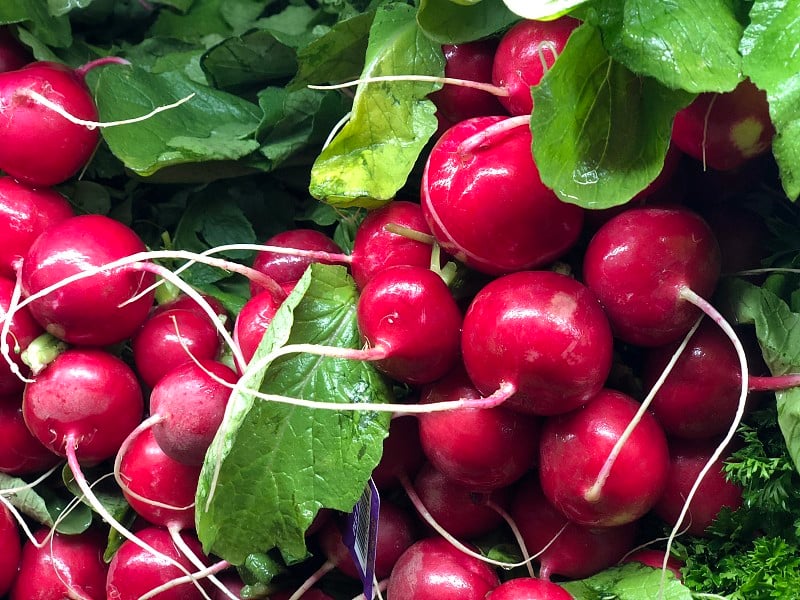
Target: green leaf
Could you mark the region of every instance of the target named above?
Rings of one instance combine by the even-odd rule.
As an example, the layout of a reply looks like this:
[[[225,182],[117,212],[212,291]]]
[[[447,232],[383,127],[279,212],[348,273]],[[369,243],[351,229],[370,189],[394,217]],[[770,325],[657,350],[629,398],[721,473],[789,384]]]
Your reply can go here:
[[[51,15],[54,16],[59,17],[67,14],[73,10],[86,8],[94,0],[48,0],[48,8]]]
[[[668,2],[654,2],[650,0],[602,0],[589,8],[589,21],[601,28],[605,46],[611,56],[637,74],[655,78],[669,88],[685,90],[692,93],[732,90],[742,78],[741,69],[741,57],[738,50],[743,28],[739,22],[729,0],[672,0]]]
[[[593,209],[605,208],[625,203],[646,187],[661,171],[671,135],[672,122],[676,112],[691,101],[692,96],[685,92],[669,90],[651,78],[639,77],[611,58],[605,51],[599,30],[585,23],[574,31],[557,61],[533,91],[534,108],[531,120],[534,158],[543,182],[564,201]]]
[[[234,160],[245,156],[258,148],[258,143],[252,137],[261,116],[258,107],[238,97],[197,84],[178,71],[155,75],[135,67],[110,66],[104,68],[98,79],[95,91],[98,110],[102,121],[122,120],[147,114],[158,106],[169,105],[194,93],[190,100],[173,109],[159,113],[145,121],[103,129],[103,136],[112,152],[130,169],[139,175],[148,176],[168,166],[211,161]]]
[[[70,24],[66,16],[59,16],[50,14],[47,0],[3,0],[0,4],[0,25],[14,24],[19,23],[29,27],[34,36],[45,44],[61,48],[67,48],[72,42],[72,36]]]
[[[30,488],[11,494],[4,493],[7,499],[24,515],[43,526],[50,528],[58,521],[56,528],[58,532],[66,534],[78,534],[88,529],[92,521],[92,511],[82,504],[75,505],[72,501],[74,497],[68,494],[59,493],[45,483],[34,488]],[[28,484],[23,480],[0,472],[0,491],[23,487]],[[70,512],[64,513],[68,507]]]
[[[110,484],[101,480],[106,473],[99,469],[84,469],[84,476],[92,486],[92,490],[100,504],[119,522],[125,521],[132,509],[119,488],[112,479]],[[62,479],[67,488],[76,498],[80,498],[84,506],[92,511],[94,510],[90,503],[85,498],[79,487],[69,466],[65,465],[62,470]]]
[[[553,20],[570,12],[576,7],[581,5],[587,2],[587,0],[504,0],[505,5],[510,11],[519,16],[527,19],[548,21],[546,20]]]
[[[310,189],[312,196],[337,206],[359,206],[374,208],[387,203],[404,184],[424,146],[436,130],[435,105],[424,97],[439,86],[429,83],[407,82],[380,82],[360,85],[356,91],[350,120],[322,152],[312,167]],[[405,74],[442,76],[444,60],[440,47],[425,36],[416,25],[414,8],[404,4],[393,3],[382,6],[377,13],[371,29],[363,77]]]
[[[794,201],[800,196],[800,114],[800,55],[797,51],[797,41],[800,37],[800,4],[790,0],[756,0],[750,13],[751,22],[745,32],[741,42],[741,51],[744,57],[744,72],[757,86],[766,92],[769,103],[771,119],[777,132],[773,140],[773,152],[780,169],[781,179],[786,194]]]
[[[381,454],[383,438],[387,435],[388,414],[380,412],[335,411],[304,408],[258,400],[243,393],[234,392],[229,402],[228,413],[206,457],[200,479],[197,498],[197,531],[206,551],[214,553],[235,564],[242,564],[249,554],[278,548],[289,563],[305,557],[304,532],[320,508],[325,507],[346,511],[352,510]],[[343,267],[312,264],[277,313],[254,357],[253,361],[288,343],[310,343],[356,348],[361,347],[355,312],[357,297],[356,286]],[[384,380],[368,362],[323,358],[308,354],[290,354],[275,361],[264,370],[245,372],[246,384],[265,392],[315,400],[341,402],[386,402],[391,393]],[[216,461],[221,461],[218,480],[212,494]]]
[[[662,570],[656,569],[635,563],[631,563],[608,569],[586,579],[560,584],[577,600],[602,600],[606,599],[625,600],[638,600],[659,598],[663,600],[691,600],[692,596],[691,592],[677,580],[671,571],[667,571],[663,577],[663,590],[662,586]]]
[[[432,39],[441,44],[457,44],[480,39],[500,32],[519,20],[519,16],[511,12],[502,0],[487,0],[469,5],[461,5],[448,0],[421,0],[417,18],[420,28]]]
[[[267,5],[271,4],[276,0],[195,0],[184,14],[163,10],[159,12],[158,17],[150,31],[150,35],[169,37],[189,41],[198,41],[208,36],[217,36],[224,38],[240,34],[252,26],[252,22],[261,14]]]

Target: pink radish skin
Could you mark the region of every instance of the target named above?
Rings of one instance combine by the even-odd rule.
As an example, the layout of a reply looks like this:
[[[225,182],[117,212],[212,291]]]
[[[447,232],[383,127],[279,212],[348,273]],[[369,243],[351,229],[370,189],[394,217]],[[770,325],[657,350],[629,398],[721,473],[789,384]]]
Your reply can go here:
[[[0,30],[0,72],[12,71],[22,68],[33,60],[29,52],[11,33],[8,27],[2,27]]]
[[[596,294],[604,308],[616,337],[631,344],[649,347],[663,345],[680,340],[689,330],[701,311],[681,296],[686,287],[702,297],[708,297],[713,293],[719,277],[721,256],[718,244],[707,224],[698,215],[687,209],[678,207],[631,208],[612,219],[599,229],[590,242],[584,257],[583,275],[586,285]]]
[[[690,489],[717,446],[718,440],[683,440],[675,439],[670,441],[670,465],[666,489],[653,509],[654,513],[671,525],[675,524]],[[742,489],[737,485],[726,480],[723,470],[723,459],[719,459],[706,475],[693,499],[683,525],[689,535],[702,536],[724,506],[736,510],[742,503]]]
[[[8,593],[17,574],[20,565],[22,548],[16,522],[11,514],[5,506],[0,503],[0,548],[4,549],[0,557],[0,597]]]
[[[573,600],[573,596],[563,588],[556,584],[545,580],[530,578],[520,578],[507,581],[496,588],[486,596],[486,600]]]
[[[509,91],[508,97],[499,97],[500,102],[511,115],[526,115],[532,113],[533,105],[531,87],[537,85],[563,49],[572,31],[581,23],[577,20],[567,16],[551,21],[523,20],[507,31],[501,39],[494,57],[492,73],[492,81],[496,85]]]
[[[68,436],[77,440],[76,454],[82,463],[96,463],[113,456],[128,435],[142,420],[143,406],[142,392],[134,373],[121,359],[101,350],[87,348],[68,350],[61,354],[37,376],[36,381],[26,386],[23,398],[23,413],[25,421],[32,434],[50,450],[65,457]]]
[[[17,476],[41,472],[59,463],[62,459],[44,446],[36,438],[32,436],[24,421],[21,404],[21,397],[14,396],[13,401],[5,401],[0,398],[0,440],[4,440],[0,447],[0,473]]]
[[[109,565],[105,588],[107,597],[116,600],[135,600],[147,592],[184,575],[178,568],[165,562],[127,539],[120,547]],[[160,552],[176,561],[190,572],[198,570],[176,547],[167,530],[153,527],[140,530],[137,535],[140,539]],[[197,588],[191,583],[183,583],[157,595],[158,600],[201,600],[202,596]],[[204,557],[200,543],[195,536],[187,533],[180,533],[182,539],[197,556]],[[208,583],[201,582],[201,586],[208,592],[210,591]]]
[[[67,535],[55,533],[51,541],[38,548],[28,541],[23,548],[19,574],[10,594],[10,600],[62,600],[66,598],[105,598],[104,591],[107,569],[103,559],[103,554],[107,540],[102,531],[91,529],[79,535]],[[50,531],[41,528],[34,536],[38,543],[42,543]]]
[[[390,598],[402,598],[418,600],[483,600],[487,593],[499,585],[499,580],[494,570],[485,563],[463,553],[441,537],[433,537],[418,541],[405,551],[396,564],[391,574],[387,591]]]
[[[531,474],[520,483],[512,500],[511,515],[518,526],[530,555],[539,554],[540,578],[546,580],[555,574],[575,580],[588,577],[617,563],[633,545],[637,529],[636,523],[607,528],[593,528],[582,526],[570,521],[559,511],[547,501],[535,474]]]
[[[535,464],[539,442],[540,420],[499,406],[492,408],[472,408],[419,414],[420,441],[423,451],[432,465],[448,478],[475,491],[488,491],[506,486],[517,480]],[[461,368],[456,368],[443,378],[423,389],[421,395],[421,404],[467,398],[476,399],[481,397]]]
[[[0,149],[0,169],[12,177],[34,186],[50,186],[62,183],[77,173],[89,160],[99,141],[99,131],[75,124],[36,101],[29,95],[32,90],[61,107],[68,113],[81,119],[97,121],[97,110],[91,95],[82,78],[67,66],[51,62],[35,62],[15,71],[0,73],[0,103],[5,107],[0,116],[0,126],[5,142]]]
[[[205,360],[197,364],[193,362],[183,364],[166,374],[154,387],[150,396],[151,415],[157,415],[161,418],[152,428],[155,439],[165,454],[174,460],[184,464],[198,466],[202,464],[207,450],[221,423],[230,394],[230,389],[216,380],[212,375],[234,385],[238,378],[235,372],[228,367],[218,362]]]
[[[234,338],[241,348],[244,358],[249,362],[255,353],[257,348],[261,341],[267,328],[271,322],[285,297],[277,295],[270,290],[264,290],[251,297],[242,308],[236,319],[234,329]]]
[[[586,287],[569,277],[552,272],[532,271],[510,274],[490,282],[474,298],[465,315],[461,342],[464,365],[475,387],[483,394],[492,393],[504,383],[515,385],[516,393],[506,405],[517,410],[540,415],[551,415],[568,412],[585,403],[601,390],[611,368],[613,341],[608,321],[594,294]]]
[[[131,342],[136,369],[145,384],[152,388],[167,373],[183,364],[194,360],[215,360],[221,351],[221,343],[217,330],[207,317],[199,315],[196,311],[181,309],[174,309],[156,314],[147,320],[133,338]]]
[[[73,216],[73,211],[68,201],[60,194],[49,188],[33,188],[20,183],[9,177],[0,177],[0,239],[4,240],[0,247],[0,276],[14,279],[16,275],[15,264],[26,255],[31,245],[38,235],[51,226]]]
[[[148,293],[135,301],[119,307],[155,281],[154,275],[125,269],[101,273],[67,285],[30,304],[30,311],[40,324],[52,335],[73,344],[101,346],[117,343],[130,337],[146,319],[153,302],[154,292]],[[145,250],[144,243],[131,229],[119,222],[101,215],[84,215],[68,219],[49,228],[35,240],[24,260],[21,278],[24,294],[31,295],[68,277]]]
[[[472,268],[491,275],[495,275],[544,266],[561,256],[576,242],[582,227],[584,211],[578,206],[562,202],[541,181],[530,151],[532,141],[530,129],[525,125],[490,134],[478,143],[477,139],[492,126],[510,124],[506,117],[479,117],[460,122],[445,133],[431,151],[424,169],[421,188],[421,201],[424,214],[434,236],[445,251]]]
[[[592,489],[613,447],[636,413],[639,405],[636,401],[620,392],[604,389],[585,406],[570,413],[550,418],[545,424],[542,432],[540,450],[540,478],[543,491],[548,500],[569,519],[582,525],[600,527],[618,526],[633,522],[648,512],[656,503],[667,485],[669,458],[666,437],[654,416],[646,412],[623,447],[607,478],[595,495]]]
[[[377,368],[394,379],[408,384],[424,384],[434,381],[449,371],[458,359],[462,315],[448,288],[439,275],[425,268],[410,266],[394,266],[375,275],[363,289],[357,305],[357,322],[362,338],[370,348],[381,350],[385,356],[374,363]]]
[[[9,335],[5,338],[10,350],[11,358],[23,376],[29,376],[31,370],[22,361],[21,352],[25,350],[31,342],[45,332],[26,306],[15,312],[10,321]],[[10,366],[4,359],[0,358],[0,395],[6,395],[21,392],[25,384],[23,380],[13,373]],[[11,305],[15,284],[13,280],[0,275],[0,319],[4,319],[8,313],[8,309]],[[14,350],[19,347],[19,354]]]
[[[390,423],[388,436],[384,438],[382,455],[379,463],[372,473],[373,480],[378,490],[383,491],[399,485],[398,477],[402,475],[413,478],[426,460],[420,444],[418,420],[414,415],[394,417]]]

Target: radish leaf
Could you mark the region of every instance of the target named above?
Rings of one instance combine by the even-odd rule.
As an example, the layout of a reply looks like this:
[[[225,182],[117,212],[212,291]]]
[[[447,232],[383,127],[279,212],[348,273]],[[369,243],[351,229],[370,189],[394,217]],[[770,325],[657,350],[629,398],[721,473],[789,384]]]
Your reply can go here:
[[[665,600],[690,600],[692,596],[691,592],[677,580],[672,572],[668,570],[664,576],[662,589],[662,570],[638,564],[632,563],[605,570],[596,575],[583,580],[564,583],[560,584],[577,600],[597,600],[601,598],[613,598],[619,600],[640,600],[646,598],[661,598]]]
[[[502,0],[484,0],[478,4],[455,3],[450,0],[421,0],[417,18],[419,25],[427,36],[441,44],[452,44],[468,42],[486,37],[499,32],[519,20],[519,16],[511,12]]]

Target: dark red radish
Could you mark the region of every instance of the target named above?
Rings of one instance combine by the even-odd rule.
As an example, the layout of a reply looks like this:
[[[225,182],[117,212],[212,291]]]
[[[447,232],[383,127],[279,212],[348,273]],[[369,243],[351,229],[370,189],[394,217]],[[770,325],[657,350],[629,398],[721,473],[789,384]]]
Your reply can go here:
[[[555,194],[542,183],[530,150],[532,141],[530,129],[526,123],[517,123],[504,117],[479,117],[461,122],[450,129],[441,137],[431,151],[424,169],[421,188],[421,201],[424,214],[434,236],[445,251],[474,269],[491,275],[495,275],[544,266],[564,254],[576,241],[581,231],[584,212],[580,207],[560,201]]]
[[[34,301],[29,305],[32,314],[49,333],[69,343],[85,345],[102,346],[117,343],[130,337],[146,319],[152,305],[154,292],[147,293],[136,300],[121,306],[155,281],[152,274],[127,268],[99,273],[68,284]],[[135,232],[120,222],[101,215],[82,215],[65,220],[50,227],[35,240],[24,260],[21,278],[24,294],[30,296],[60,282],[64,278],[86,272],[111,262],[145,250],[145,245]]]
[[[0,246],[0,276],[14,279],[16,275],[15,264],[25,256],[36,237],[49,227],[74,215],[71,205],[62,195],[47,187],[35,188],[23,184],[9,177],[0,177],[0,238],[3,242]]]
[[[21,558],[22,548],[16,521],[4,504],[0,503],[0,548],[2,548],[2,553],[0,553],[0,596],[3,596],[9,592],[19,569]]]
[[[571,17],[566,16],[550,21],[522,20],[504,34],[494,55],[492,78],[494,84],[507,90],[509,95],[498,99],[511,115],[529,115],[533,109],[531,87],[537,85],[547,71],[553,64],[565,46],[570,35],[581,22]]]
[[[495,572],[490,566],[478,559],[465,554],[440,537],[432,537],[418,541],[406,550],[397,562],[390,576],[387,592],[390,598],[422,600],[483,600],[487,593],[499,585],[499,580]]]
[[[600,228],[591,240],[584,256],[583,272],[585,284],[596,294],[604,308],[616,337],[628,343],[643,346],[659,346],[681,339],[689,330],[700,314],[700,310],[685,298],[687,289],[704,298],[713,294],[720,274],[720,250],[712,231],[701,217],[688,209],[680,207],[636,207],[619,214]]]
[[[58,464],[62,459],[44,446],[29,432],[23,417],[20,397],[14,396],[13,401],[6,401],[0,398],[0,440],[4,440],[0,444],[0,473],[17,476],[40,472]]]
[[[279,284],[288,284],[298,281],[310,263],[319,262],[325,264],[339,264],[340,260],[326,260],[323,256],[316,259],[288,254],[282,254],[266,251],[262,251],[257,254],[252,266],[257,270],[271,277]],[[330,238],[322,232],[311,229],[293,229],[276,234],[264,242],[265,245],[320,252],[341,255],[342,249]],[[251,294],[255,295],[264,289],[253,281],[251,285]]]
[[[115,356],[99,349],[73,348],[62,353],[39,374],[35,381],[26,386],[23,398],[23,413],[25,421],[32,434],[50,450],[62,456],[67,454],[66,444],[75,443],[74,451],[82,463],[94,463],[107,459],[116,453],[123,441],[142,419],[143,407],[142,391],[134,373],[127,364]]]
[[[676,525],[685,501],[692,487],[718,445],[718,440],[688,440],[672,439],[669,444],[670,454],[670,464],[666,488],[654,507],[653,512],[670,525]],[[680,530],[696,536],[703,536],[724,506],[734,511],[742,505],[742,487],[727,480],[723,470],[724,457],[716,460],[701,482],[693,498]]]
[[[141,596],[175,579],[186,575],[183,571],[150,552],[141,548],[130,540],[126,540],[120,547],[109,564],[105,590],[108,598],[116,600],[136,600]],[[189,573],[198,570],[176,546],[166,529],[152,527],[139,530],[136,535],[144,542],[184,567]],[[157,595],[158,600],[200,600],[204,597],[195,585],[187,581]],[[193,534],[184,532],[179,534],[184,542],[197,556],[204,557],[200,543]],[[210,590],[208,582],[200,581],[198,585],[209,594]]]
[[[475,491],[487,491],[504,487],[517,480],[536,463],[539,443],[540,419],[511,410],[502,406],[488,408],[467,408],[418,414],[421,446],[427,458],[433,466],[448,478]],[[425,387],[421,393],[421,404],[462,399],[477,399],[481,397],[461,367],[457,367],[444,377]]]
[[[622,562],[637,562],[653,568],[663,569],[665,553],[663,550],[647,549],[642,549],[634,552],[625,557]],[[667,559],[666,568],[673,573],[678,580],[682,580],[682,574],[681,570],[682,566],[682,562],[673,556],[671,556]]]
[[[8,26],[0,27],[0,72],[12,71],[22,68],[33,60],[31,54],[11,32]]]
[[[722,273],[731,274],[752,269],[761,268],[763,258],[769,255],[768,244],[771,235],[763,218],[745,207],[727,202],[723,202],[716,206],[708,207],[697,207],[702,211],[702,215],[711,228],[720,246],[721,252],[721,267]]]
[[[492,38],[470,42],[457,44],[447,44],[442,46],[445,61],[444,76],[449,78],[486,83],[492,83],[492,69],[498,42]],[[451,124],[473,117],[495,115],[502,115],[506,112],[496,96],[486,91],[463,86],[446,85],[427,97],[437,106],[437,111]]]
[[[23,548],[19,574],[13,586],[9,600],[62,600],[66,598],[106,598],[104,593],[107,569],[103,556],[108,536],[98,529],[90,529],[78,535],[68,535],[57,533],[39,549],[29,541]],[[35,532],[34,538],[41,544],[50,532],[46,528]]]
[[[601,390],[611,369],[613,341],[608,321],[596,297],[587,287],[567,276],[547,271],[526,271],[503,276],[487,284],[474,298],[465,315],[461,342],[464,365],[475,387],[483,394],[492,393],[504,384],[510,384],[516,392],[507,405],[521,411],[542,415],[551,415],[567,412],[585,403]]]
[[[507,581],[496,588],[486,596],[486,600],[572,600],[573,596],[563,588],[557,584],[542,579],[526,578],[518,578]]]
[[[420,444],[418,420],[415,416],[410,415],[393,417],[390,423],[388,436],[383,440],[383,452],[379,463],[372,473],[372,478],[377,488],[381,491],[397,486],[399,482],[398,477],[402,475],[413,478],[426,460]]]
[[[419,204],[407,201],[394,200],[383,207],[371,211],[358,227],[354,238],[352,255],[351,272],[358,286],[361,290],[373,276],[388,267],[398,265],[413,265],[421,267],[429,267],[431,263],[432,244],[424,238],[431,237],[430,228],[426,222]],[[400,227],[416,235],[412,238],[406,234],[393,232],[386,227]]]
[[[252,296],[245,304],[237,316],[234,327],[234,339],[240,347],[244,358],[249,362],[255,353],[257,348],[261,341],[267,328],[271,322],[285,297],[276,295],[272,290],[264,290]]]
[[[418,473],[413,482],[413,486],[422,503],[437,523],[450,534],[459,539],[471,539],[491,532],[503,524],[503,518],[490,504],[503,508],[508,506],[511,493],[510,488],[498,488],[489,493],[476,491],[447,478],[427,462]]]
[[[775,133],[770,116],[766,93],[755,86],[749,79],[745,79],[731,92],[701,94],[688,106],[675,115],[671,141],[685,153],[702,162],[704,166],[719,170],[734,169],[769,150]]]
[[[131,343],[136,370],[146,385],[152,388],[167,373],[183,364],[194,360],[215,360],[219,356],[221,349],[221,341],[217,330],[207,316],[198,314],[196,310],[174,309],[156,314],[146,320],[141,328],[132,339]]]
[[[98,129],[75,124],[44,104],[36,95],[44,98],[76,118],[97,122],[98,114],[91,93],[80,75],[67,66],[52,62],[34,62],[17,70],[0,73],[0,104],[5,108],[0,114],[0,129],[4,142],[0,147],[0,169],[12,177],[34,186],[50,186],[64,182],[87,164],[99,141]]]
[[[234,385],[238,378],[235,372],[224,364],[214,361],[204,360],[197,364],[193,362],[183,364],[167,373],[154,387],[150,396],[150,414],[159,416],[152,429],[156,441],[165,454],[176,461],[188,465],[201,465],[207,450],[222,421],[226,406],[231,392],[230,388],[219,382],[217,378]]]
[[[539,472],[542,489],[548,500],[570,520],[586,526],[605,527],[618,526],[633,522],[648,512],[660,498],[667,484],[669,455],[665,434],[651,413],[646,411],[622,447],[607,475],[603,476],[603,470],[614,447],[636,414],[640,404],[621,392],[605,389],[583,407],[564,415],[552,417],[545,422],[541,435]]]
[[[30,375],[30,369],[22,360],[21,354],[31,342],[45,332],[26,306],[14,312],[8,324],[9,332],[4,341],[8,344],[9,355],[20,375],[26,377]],[[25,383],[18,375],[13,372],[11,367],[4,358],[0,357],[0,396],[21,392],[24,387]],[[5,320],[14,295],[15,281],[0,275],[0,319]]]
[[[607,528],[592,528],[580,525],[568,520],[562,513],[549,503],[542,492],[537,476],[531,473],[515,489],[510,512],[520,531],[530,555],[538,555],[537,560],[540,565],[540,578],[548,580],[554,575],[575,579],[588,577],[617,563],[632,547],[637,530],[637,523]]]
[[[374,276],[361,292],[357,307],[357,322],[362,338],[375,355],[383,355],[374,363],[377,368],[394,379],[411,384],[422,384],[434,381],[449,371],[458,359],[462,315],[449,289],[440,276],[426,268],[400,265],[383,270]]]

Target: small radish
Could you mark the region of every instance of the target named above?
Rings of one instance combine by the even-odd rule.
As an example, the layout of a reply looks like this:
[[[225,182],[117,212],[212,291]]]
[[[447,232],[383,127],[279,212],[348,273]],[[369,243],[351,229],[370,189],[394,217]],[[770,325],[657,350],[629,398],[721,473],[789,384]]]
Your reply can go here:
[[[545,422],[542,432],[540,450],[540,478],[543,492],[550,502],[570,520],[586,526],[604,527],[617,526],[633,522],[645,514],[656,504],[667,484],[669,457],[666,438],[656,419],[649,413],[645,413],[620,451],[613,466],[605,477],[601,475],[611,451],[637,412],[638,403],[621,392],[603,390],[583,407],[564,415],[552,417]]]
[[[51,539],[46,539],[50,532],[46,529],[40,529],[34,537],[39,547],[29,541],[24,545],[19,573],[10,595],[10,600],[61,600],[65,598],[105,598],[104,593],[107,569],[103,558],[107,537],[100,529],[90,529],[78,535],[53,534]]]
[[[539,579],[529,578],[516,578],[505,582],[496,588],[486,596],[486,600],[572,600],[573,596],[558,584]]]
[[[255,353],[263,337],[266,330],[286,296],[277,294],[272,290],[264,290],[250,297],[237,316],[234,327],[234,338],[240,347],[244,358],[249,362]]]
[[[33,317],[27,306],[13,312],[10,323],[6,323],[9,329],[4,341],[12,351],[9,355],[15,366],[14,370],[11,365],[0,359],[0,395],[7,395],[22,391],[25,382],[13,371],[16,369],[24,377],[31,372],[27,365],[23,363],[21,353],[37,338],[43,333],[43,329]],[[0,319],[5,319],[14,296],[15,281],[0,275]]]
[[[521,411],[542,415],[565,413],[585,403],[600,391],[611,369],[613,340],[607,319],[594,294],[582,284],[564,275],[546,271],[524,271],[500,277],[486,285],[474,298],[465,315],[461,342],[464,364],[471,380],[481,393],[490,394],[504,385],[510,385],[515,392],[507,405]]]
[[[518,123],[504,117],[479,117],[458,123],[441,137],[431,151],[424,169],[421,188],[422,209],[436,239],[445,251],[476,270],[492,275],[540,267],[557,259],[575,243],[581,231],[584,211],[578,206],[562,202],[541,181],[531,154],[531,132],[526,123]]]
[[[16,277],[15,263],[25,256],[36,237],[48,227],[75,215],[68,201],[60,194],[49,188],[33,188],[18,182],[9,177],[0,177],[0,239],[4,240],[0,248],[0,276],[11,278]]]
[[[153,292],[143,295],[136,300],[121,306],[155,280],[151,274],[129,269],[115,269],[71,283],[30,303],[30,312],[49,333],[69,343],[101,346],[120,342],[131,336],[146,319],[153,301]],[[101,215],[84,215],[68,219],[49,228],[35,240],[24,260],[21,276],[23,290],[26,295],[31,295],[59,282],[65,278],[145,250],[144,243],[131,229],[119,222]]]
[[[16,476],[40,472],[58,464],[62,459],[39,442],[30,432],[25,424],[22,412],[21,399],[15,396],[12,401],[0,397],[0,440],[4,440],[0,447],[0,472]]]
[[[485,563],[458,550],[443,538],[432,537],[418,541],[406,550],[396,563],[389,580],[388,593],[390,598],[422,600],[483,600],[487,593],[499,585],[499,580],[494,570]]]
[[[33,60],[29,52],[11,32],[8,26],[0,27],[0,72],[12,71],[22,68]]]
[[[400,485],[398,477],[403,476],[413,478],[425,462],[425,457],[420,444],[418,420],[414,415],[400,415],[393,418],[390,423],[388,435],[383,442],[383,451],[380,462],[373,471],[372,478],[377,488],[381,491]]]
[[[16,521],[6,507],[0,503],[0,548],[2,548],[2,553],[0,553],[0,597],[8,593],[16,576],[20,565],[22,548]]]

